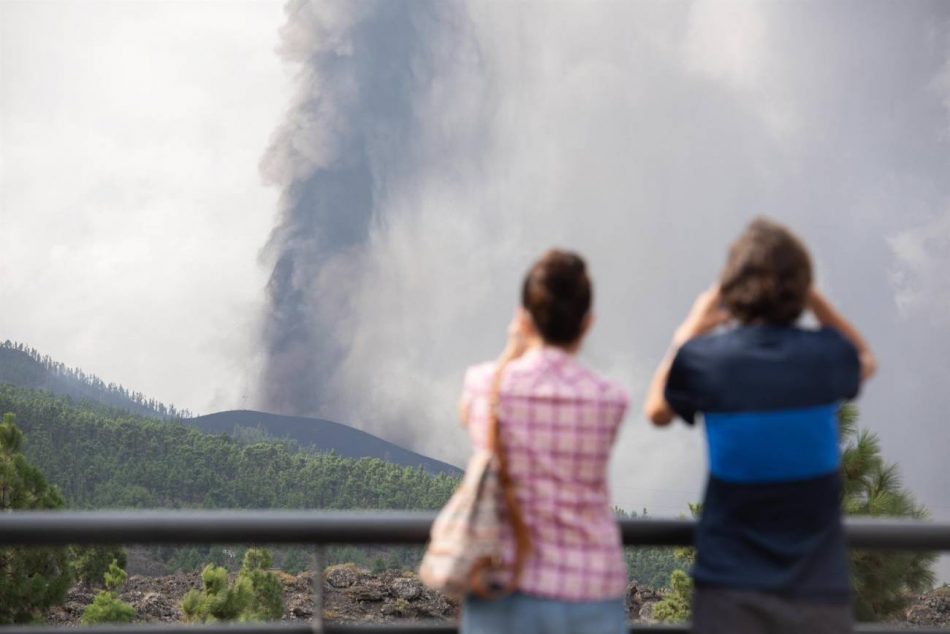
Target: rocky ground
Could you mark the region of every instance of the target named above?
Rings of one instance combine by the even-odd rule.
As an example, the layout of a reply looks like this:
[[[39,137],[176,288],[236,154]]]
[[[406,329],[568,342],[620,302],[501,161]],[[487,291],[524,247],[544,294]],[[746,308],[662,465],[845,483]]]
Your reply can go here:
[[[426,588],[410,571],[392,571],[376,574],[349,564],[327,567],[323,577],[324,619],[333,622],[364,622],[383,623],[397,620],[450,621],[457,619],[458,603]],[[121,599],[136,608],[136,622],[176,622],[182,619],[180,600],[189,589],[202,587],[198,573],[180,574],[152,577],[136,575],[130,577],[120,592]],[[950,588],[943,587],[914,598],[902,622],[913,625],[950,626]],[[296,576],[277,572],[284,587],[285,620],[311,619],[313,604],[313,576],[309,571]],[[97,590],[76,586],[69,592],[63,605],[48,611],[48,623],[56,625],[78,625],[84,607],[92,602]],[[663,597],[660,592],[639,586],[634,582],[628,586],[626,605],[629,620],[636,622],[652,622],[653,605]]]
[[[325,620],[336,622],[368,622],[379,623],[405,619],[428,621],[450,621],[458,618],[458,602],[426,588],[413,573],[405,571],[391,571],[375,574],[350,564],[332,566],[326,569],[323,582]],[[179,573],[174,575],[156,576],[131,575],[119,593],[121,599],[135,607],[137,622],[176,622],[182,620],[181,599],[190,589],[202,587],[199,573]],[[285,620],[311,619],[313,604],[313,575],[309,572],[293,575],[276,572],[284,587]],[[85,606],[91,603],[98,590],[78,585],[70,590],[63,605],[49,610],[47,622],[56,625],[78,625]],[[634,582],[629,588],[627,600],[628,614],[632,620],[649,620],[653,605],[662,596],[653,590],[638,587]]]
[[[935,626],[950,627],[950,586],[943,586],[915,598],[906,612],[906,622],[913,625],[924,626]]]
[[[454,619],[457,613],[457,603],[425,588],[412,573],[390,571],[375,575],[351,565],[330,566],[323,575],[324,619],[340,622],[384,622],[400,619],[435,620]],[[135,622],[179,622],[183,616],[180,607],[182,598],[191,588],[200,588],[202,584],[199,573],[179,573],[155,577],[131,575],[119,593],[120,598],[133,606],[136,612]],[[285,620],[311,619],[313,604],[313,575],[309,571],[295,576],[276,572],[284,588]],[[70,590],[63,605],[49,610],[48,623],[56,625],[78,624],[85,606],[91,603],[98,590],[78,585]]]

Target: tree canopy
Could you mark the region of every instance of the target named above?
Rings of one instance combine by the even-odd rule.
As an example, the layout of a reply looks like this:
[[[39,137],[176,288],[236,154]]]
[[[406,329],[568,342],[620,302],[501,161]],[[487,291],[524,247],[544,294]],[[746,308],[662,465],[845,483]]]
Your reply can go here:
[[[33,548],[0,548],[0,624],[20,623],[36,619],[44,609],[61,601],[72,580],[72,570],[67,549]],[[5,413],[0,428],[0,511],[15,510],[45,510],[62,508],[63,498],[56,489],[48,484],[41,471],[28,462],[22,451],[25,443],[24,434],[17,428],[13,413]]]
[[[458,480],[454,477],[428,474],[421,469],[398,466],[376,459],[346,459],[333,454],[311,454],[294,450],[279,442],[263,442],[245,445],[223,435],[208,435],[173,421],[155,420],[45,392],[0,385],[0,411],[15,411],[29,441],[24,452],[49,480],[61,488],[70,508],[302,508],[325,509],[437,509],[448,499]]]
[[[853,516],[927,518],[928,512],[902,484],[898,465],[884,461],[878,437],[868,430],[857,428],[858,410],[852,405],[844,405],[839,414],[840,435],[843,447],[842,455],[843,513]],[[932,569],[936,555],[925,553],[851,550],[850,563],[856,617],[861,621],[874,621],[889,617],[905,607],[912,593],[926,591],[936,580]]]

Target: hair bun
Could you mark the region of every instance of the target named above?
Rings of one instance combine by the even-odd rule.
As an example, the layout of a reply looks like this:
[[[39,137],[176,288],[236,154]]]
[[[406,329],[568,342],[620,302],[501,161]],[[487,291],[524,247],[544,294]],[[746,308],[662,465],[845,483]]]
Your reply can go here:
[[[563,345],[573,343],[580,337],[584,320],[590,308],[592,291],[584,260],[576,254],[564,251],[551,250],[535,263],[526,275],[522,290],[522,304],[529,311],[542,338],[548,343]]]

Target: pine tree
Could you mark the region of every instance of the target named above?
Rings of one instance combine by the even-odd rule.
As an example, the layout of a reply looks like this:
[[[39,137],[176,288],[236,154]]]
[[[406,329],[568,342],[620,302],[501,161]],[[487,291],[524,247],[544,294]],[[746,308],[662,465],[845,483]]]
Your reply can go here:
[[[670,582],[670,591],[654,606],[653,617],[661,622],[683,622],[689,619],[691,612],[691,603],[693,588],[693,582],[686,572],[679,570],[674,570],[671,575]]]
[[[47,607],[61,602],[72,581],[72,571],[66,549],[35,548],[0,548],[0,624],[20,623],[36,620]],[[24,435],[14,423],[14,414],[6,413],[0,426],[0,511],[13,510],[44,510],[62,508],[63,500],[58,491],[49,485],[40,471],[27,462],[21,451],[24,443]]]
[[[103,574],[105,590],[98,593],[93,602],[84,609],[81,619],[82,624],[86,625],[106,623],[126,623],[131,622],[135,614],[135,610],[131,605],[120,600],[113,592],[118,590],[125,582],[127,578],[127,574],[115,559]]]
[[[271,564],[271,556],[265,549],[250,549],[246,552],[240,572],[234,582],[229,585],[227,569],[208,564],[202,572],[203,590],[190,590],[182,599],[182,609],[186,621],[208,623],[227,620],[250,621],[267,621],[279,619],[283,612],[283,593],[281,583],[274,574],[266,570]]]
[[[73,563],[76,580],[89,586],[105,578],[114,563],[122,569],[127,565],[127,555],[122,547],[106,546],[90,546],[75,549]]]
[[[655,605],[653,615],[658,621],[674,623],[687,621],[690,617],[693,586],[692,580],[683,569],[673,570],[670,576],[670,592],[665,595],[663,599]],[[685,568],[691,567],[696,561],[696,550],[692,547],[678,547],[673,550],[673,557]],[[689,503],[688,507],[692,517],[696,520],[702,513],[702,503]]]
[[[853,405],[845,405],[839,413],[840,433],[843,445],[842,461],[843,509],[845,514],[853,516],[924,518],[928,516],[926,509],[916,502],[912,494],[902,487],[898,466],[884,461],[877,436],[868,430],[857,430],[858,411]],[[880,551],[852,551],[850,564],[856,617],[863,621],[876,621],[892,616],[906,606],[912,592],[921,592],[932,587],[935,579],[932,568],[935,558],[934,554]]]
[[[306,550],[299,548],[291,548],[286,553],[282,562],[281,568],[286,572],[295,575],[300,573],[309,568],[311,563],[311,557]]]

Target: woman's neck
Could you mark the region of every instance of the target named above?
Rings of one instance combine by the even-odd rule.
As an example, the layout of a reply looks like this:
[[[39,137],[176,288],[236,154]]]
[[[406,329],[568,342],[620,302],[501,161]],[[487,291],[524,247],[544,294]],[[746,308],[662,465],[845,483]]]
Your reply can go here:
[[[529,349],[539,349],[548,348],[560,351],[570,355],[576,355],[581,347],[581,338],[569,344],[558,344],[546,342],[538,336],[529,346]]]

